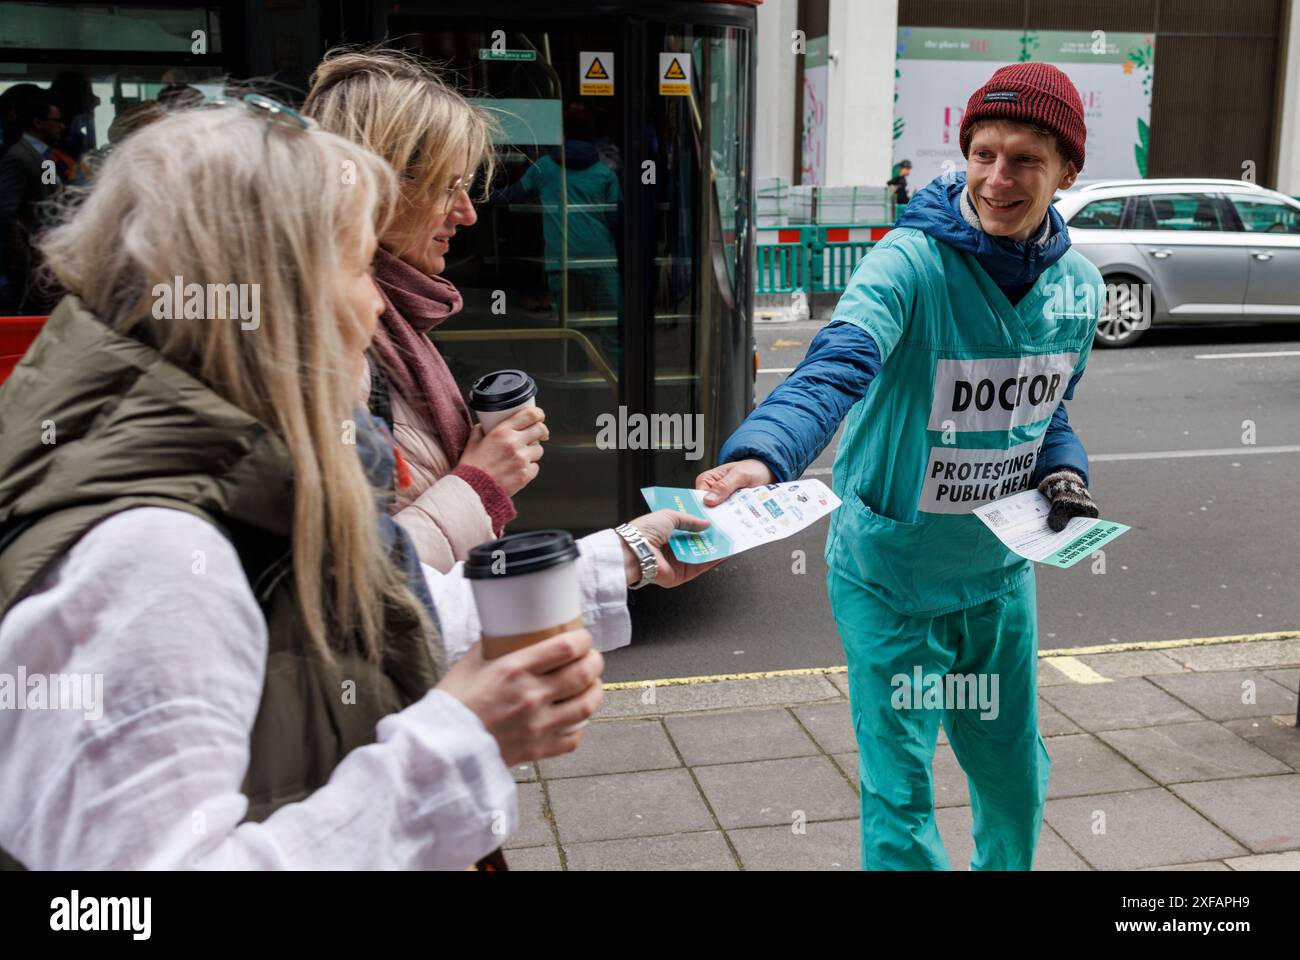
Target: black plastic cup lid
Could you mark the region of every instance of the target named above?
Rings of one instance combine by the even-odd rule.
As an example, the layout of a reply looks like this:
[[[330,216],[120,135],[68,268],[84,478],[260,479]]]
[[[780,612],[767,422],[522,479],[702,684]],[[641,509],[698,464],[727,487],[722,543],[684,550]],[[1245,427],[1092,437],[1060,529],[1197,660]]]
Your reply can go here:
[[[553,529],[514,534],[482,544],[471,549],[464,568],[464,574],[467,579],[490,579],[530,574],[577,560],[579,552],[571,534],[564,530]]]
[[[469,395],[469,406],[477,411],[491,412],[508,409],[520,405],[536,394],[537,388],[531,377],[521,370],[505,369],[484,375],[473,383]]]

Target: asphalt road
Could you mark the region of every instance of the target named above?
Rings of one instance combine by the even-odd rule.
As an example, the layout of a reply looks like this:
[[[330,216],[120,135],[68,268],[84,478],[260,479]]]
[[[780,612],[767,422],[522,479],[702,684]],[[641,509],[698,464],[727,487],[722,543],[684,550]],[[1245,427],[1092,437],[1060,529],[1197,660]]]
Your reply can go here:
[[[1300,324],[1245,327],[1155,329],[1129,350],[1095,350],[1069,410],[1072,423],[1091,457],[1091,489],[1104,517],[1128,523],[1133,529],[1106,549],[1106,573],[1096,574],[1087,559],[1066,570],[1037,568],[1040,647],[1048,648],[1300,629]],[[735,557],[697,581],[673,591],[652,589],[633,596],[634,642],[607,657],[606,682],[841,665],[844,657],[826,597],[823,551],[827,520],[793,537]],[[758,384],[759,400],[797,363],[821,323],[756,325],[761,371]],[[809,469],[829,483],[834,442]],[[1291,356],[1223,358],[1210,354],[1292,352]],[[793,573],[793,551],[804,551],[806,574]],[[1244,420],[1254,422],[1254,445],[1243,444]]]

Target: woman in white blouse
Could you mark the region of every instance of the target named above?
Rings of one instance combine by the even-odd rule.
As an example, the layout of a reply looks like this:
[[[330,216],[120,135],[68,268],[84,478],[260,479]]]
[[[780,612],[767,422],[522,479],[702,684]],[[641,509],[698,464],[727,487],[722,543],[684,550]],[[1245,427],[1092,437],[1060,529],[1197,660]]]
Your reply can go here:
[[[397,189],[392,169],[365,150],[260,97],[236,103],[174,114],[139,132],[113,153],[84,202],[41,243],[52,274],[68,293],[0,397],[0,779],[0,857],[33,869],[176,868],[464,868],[498,846],[519,821],[510,765],[575,749],[601,700],[601,653],[629,642],[626,590],[635,562],[611,530],[580,541],[584,614],[589,625],[491,662],[478,653],[476,612],[459,565],[445,575],[419,564],[409,541],[382,508],[391,441],[355,402],[355,383],[381,307],[368,266]],[[696,527],[685,515],[651,515],[642,526],[657,552],[666,587],[695,575],[659,550],[674,525]]]

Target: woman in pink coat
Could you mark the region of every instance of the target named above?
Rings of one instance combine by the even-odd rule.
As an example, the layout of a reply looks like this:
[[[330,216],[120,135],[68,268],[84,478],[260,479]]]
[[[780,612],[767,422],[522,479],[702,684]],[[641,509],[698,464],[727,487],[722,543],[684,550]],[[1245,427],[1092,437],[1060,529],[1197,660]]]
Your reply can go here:
[[[363,386],[373,412],[380,413],[386,395],[399,461],[399,481],[395,518],[411,536],[424,563],[445,572],[474,546],[500,535],[516,513],[511,499],[537,475],[548,433],[542,408],[525,408],[487,434],[473,422],[459,388],[428,333],[462,307],[461,294],[441,275],[456,228],[477,222],[468,187],[478,170],[492,171],[491,121],[418,58],[397,51],[340,49],[329,53],[314,74],[304,111],[327,129],[366,146],[389,162],[402,180],[402,200],[396,215],[381,237],[372,272],[385,302]],[[624,525],[620,532],[604,531],[581,540],[587,581],[610,580],[609,569],[622,567],[627,575],[609,595],[641,583],[644,566],[638,560]],[[653,549],[658,562],[657,584],[670,587],[707,569],[707,565],[681,565],[663,547],[674,528],[699,529],[697,521],[685,514],[662,510],[631,522]]]

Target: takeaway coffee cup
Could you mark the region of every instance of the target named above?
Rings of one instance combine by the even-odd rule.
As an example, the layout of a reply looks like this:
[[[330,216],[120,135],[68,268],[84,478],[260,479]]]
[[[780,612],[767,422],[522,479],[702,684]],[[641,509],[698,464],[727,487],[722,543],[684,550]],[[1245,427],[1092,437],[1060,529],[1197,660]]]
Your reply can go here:
[[[578,549],[571,535],[563,530],[544,530],[511,535],[479,545],[471,550],[463,573],[470,582],[480,619],[483,656],[490,659],[502,656],[566,631],[583,627],[580,589],[576,566]]]
[[[469,393],[469,405],[476,413],[485,433],[490,431],[498,424],[523,407],[535,406],[536,386],[531,377],[521,370],[506,369],[487,374],[474,382]]]

